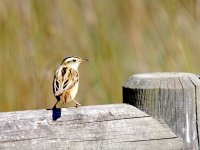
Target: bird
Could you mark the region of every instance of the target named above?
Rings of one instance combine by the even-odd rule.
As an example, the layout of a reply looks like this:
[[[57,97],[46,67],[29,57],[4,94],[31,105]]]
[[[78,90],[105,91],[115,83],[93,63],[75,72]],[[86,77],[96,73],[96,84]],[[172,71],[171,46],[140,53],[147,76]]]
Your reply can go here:
[[[74,101],[76,105],[74,106],[79,107],[82,105],[74,99],[77,94],[79,85],[79,74],[78,70],[79,66],[82,62],[86,62],[90,60],[86,59],[83,59],[79,57],[75,56],[69,56],[65,58],[64,58],[61,64],[56,71],[54,75],[53,82],[53,91],[55,98],[56,96],[57,101],[53,107],[53,109],[56,108],[57,103],[61,101],[64,104],[68,103],[70,101]]]

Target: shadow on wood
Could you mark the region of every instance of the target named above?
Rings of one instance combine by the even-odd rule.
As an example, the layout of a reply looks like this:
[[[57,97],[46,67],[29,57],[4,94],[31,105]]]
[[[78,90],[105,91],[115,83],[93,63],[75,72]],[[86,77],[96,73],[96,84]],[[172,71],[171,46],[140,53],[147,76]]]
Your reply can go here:
[[[123,102],[128,103],[146,112],[157,119],[161,122],[166,123],[172,130],[176,134],[184,140],[184,149],[199,149],[199,132],[198,132],[200,125],[198,118],[200,119],[200,85],[200,81],[196,75],[189,73],[148,73],[146,74],[137,74],[130,77],[125,84],[123,88]]]
[[[62,116],[57,121],[53,121],[51,111],[45,110],[22,111],[14,112],[0,113],[0,149],[25,149],[23,148],[32,149],[79,149],[77,150],[86,149],[86,150],[93,149],[129,149],[150,150],[148,149],[157,150],[161,150],[182,149],[182,143],[180,139],[165,126],[154,119],[145,113],[130,105],[124,104],[114,104],[116,105],[111,105],[89,106],[77,108],[62,109]]]

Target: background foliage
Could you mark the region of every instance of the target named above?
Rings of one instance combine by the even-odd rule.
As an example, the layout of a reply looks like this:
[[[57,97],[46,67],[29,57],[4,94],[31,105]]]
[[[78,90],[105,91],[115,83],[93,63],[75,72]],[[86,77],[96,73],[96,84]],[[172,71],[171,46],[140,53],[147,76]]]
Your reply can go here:
[[[52,81],[54,73],[64,57],[71,55],[75,55],[90,59],[90,63],[84,64],[80,67],[80,85],[79,92],[76,99],[84,105],[102,104],[109,103],[118,103],[122,101],[121,90],[123,84],[131,74],[146,72],[171,71],[180,71],[198,73],[200,69],[200,41],[200,2],[196,0],[94,0],[14,0],[0,0],[0,98],[1,100],[0,111],[5,111],[31,109],[48,108],[52,106],[56,101],[52,93]]]

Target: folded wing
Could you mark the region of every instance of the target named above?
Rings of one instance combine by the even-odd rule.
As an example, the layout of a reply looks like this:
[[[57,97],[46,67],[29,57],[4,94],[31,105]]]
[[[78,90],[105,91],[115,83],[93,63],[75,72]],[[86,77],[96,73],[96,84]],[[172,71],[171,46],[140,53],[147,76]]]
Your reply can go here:
[[[53,83],[53,92],[55,96],[59,96],[60,95],[64,92],[71,89],[77,81],[78,79],[78,72],[75,70],[71,68],[65,67],[61,67],[63,66],[59,67],[54,76]]]

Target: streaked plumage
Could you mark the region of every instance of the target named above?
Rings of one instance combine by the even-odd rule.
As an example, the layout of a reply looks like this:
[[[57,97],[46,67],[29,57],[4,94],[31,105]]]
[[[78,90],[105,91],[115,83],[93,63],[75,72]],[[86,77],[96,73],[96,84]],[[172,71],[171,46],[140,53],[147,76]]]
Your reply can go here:
[[[84,62],[85,61],[89,61],[86,59],[80,59],[82,58],[71,56],[73,57],[68,57],[64,59],[59,67],[56,72],[54,76],[53,83],[53,92],[55,96],[57,99],[57,103],[53,106],[56,107],[56,105],[60,100],[64,103],[66,103],[72,100],[76,103],[76,107],[80,106],[80,104],[74,99],[78,91],[79,79],[78,66],[79,68],[80,63]]]

